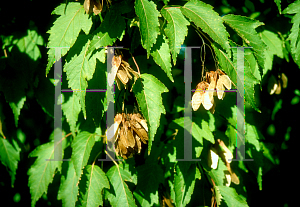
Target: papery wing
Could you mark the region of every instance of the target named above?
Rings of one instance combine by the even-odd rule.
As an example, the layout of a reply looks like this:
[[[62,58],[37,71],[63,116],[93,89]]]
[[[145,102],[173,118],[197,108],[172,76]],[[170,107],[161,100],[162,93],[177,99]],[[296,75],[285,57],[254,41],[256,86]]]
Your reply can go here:
[[[118,69],[121,63],[121,55],[117,56],[114,56],[112,60],[112,68],[110,72],[110,74],[109,72],[107,76],[108,80],[109,86],[112,86],[114,82],[114,80],[116,76]]]

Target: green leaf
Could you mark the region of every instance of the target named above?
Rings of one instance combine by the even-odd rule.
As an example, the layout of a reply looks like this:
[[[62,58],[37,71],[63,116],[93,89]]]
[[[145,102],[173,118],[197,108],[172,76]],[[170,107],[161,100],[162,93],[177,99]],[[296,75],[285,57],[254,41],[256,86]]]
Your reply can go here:
[[[88,92],[86,95],[86,106],[87,116],[88,118],[93,120],[96,127],[97,126],[98,126],[102,119],[103,115],[107,109],[106,93],[104,92],[100,92],[94,93]],[[107,85],[106,81],[106,77],[107,65],[103,63],[105,63],[105,49],[102,49],[101,51],[94,54],[100,61],[96,61],[96,67],[95,72],[92,79],[88,82],[88,90],[91,89],[95,89],[99,90],[101,89],[105,89]]]
[[[13,35],[6,37],[2,36],[3,40],[3,44],[2,48],[7,52],[8,56],[3,59],[7,64],[6,69],[1,67],[0,74],[0,91],[3,91],[5,98],[6,102],[8,102],[12,110],[14,117],[15,122],[15,126],[18,127],[18,122],[20,114],[26,100],[26,89],[28,88],[28,84],[32,84],[34,77],[35,71],[39,63],[39,59],[41,58],[41,54],[38,45],[43,44],[43,39],[36,31],[28,29],[26,35],[19,38],[20,34]]]
[[[16,171],[18,167],[18,161],[20,161],[20,151],[16,150],[13,146],[14,145],[10,144],[8,140],[1,137],[0,138],[0,159],[2,164],[7,167],[7,169],[11,177],[11,185],[13,188],[16,174]]]
[[[259,83],[258,79],[256,78],[252,72],[252,71],[257,69],[256,66],[256,62],[254,66],[249,62],[251,61],[249,55],[248,56],[246,52],[245,54],[244,81],[245,88],[244,86],[244,96],[246,100],[257,112],[261,111],[257,108],[254,95],[255,93],[254,86]],[[235,48],[231,51],[233,51],[233,61],[222,51],[219,49],[214,45],[212,45],[213,48],[218,59],[219,65],[220,63],[220,68],[228,75],[233,83],[237,83],[237,82],[242,80],[242,78],[238,76],[237,75],[237,49]],[[257,74],[255,70],[254,72]],[[236,46],[235,43],[234,46]]]
[[[244,95],[245,99],[251,106],[253,108],[257,111],[260,112],[260,111],[257,107],[257,105],[255,101],[255,93],[254,86],[257,84],[259,84],[259,82],[256,77],[255,77],[251,71],[250,67],[248,66],[247,68],[247,64],[245,64],[244,75]]]
[[[133,91],[135,95],[140,109],[143,115],[147,122],[149,129],[148,133],[149,133],[148,153],[150,153],[151,148],[153,140],[160,122],[160,117],[162,113],[165,114],[166,112],[162,102],[162,98],[161,94],[164,92],[168,92],[168,89],[155,77],[149,74],[142,74],[140,79],[138,79],[133,87]]]
[[[15,121],[16,128],[17,126],[18,128],[18,123],[20,112],[23,107],[26,100],[26,96],[25,96],[21,98],[18,103],[10,102],[9,104],[11,108],[14,115]]]
[[[258,169],[257,178],[257,182],[259,186],[259,190],[262,190],[262,176],[263,176],[262,172],[262,168],[261,165]]]
[[[138,167],[137,166],[138,177],[139,181],[137,187],[134,192],[134,195],[137,201],[139,202],[140,206],[149,206],[158,205],[159,203],[158,191],[156,190],[159,188],[159,184],[164,182],[163,181],[163,172],[162,168],[156,163],[150,162]]]
[[[266,46],[257,33],[255,29],[259,26],[263,25],[263,23],[256,20],[251,19],[247,17],[236,15],[229,14],[224,16],[223,19],[227,25],[229,25],[232,29],[236,31],[238,35],[242,38],[247,45],[253,47],[254,54],[260,68],[264,68],[264,51],[266,47]]]
[[[250,69],[249,70],[258,81],[261,81],[262,77],[265,73],[266,69],[264,67],[263,70],[263,74],[261,77],[259,70],[259,68],[254,55],[251,51],[247,50],[249,51],[245,51],[244,55],[245,63],[244,70]],[[265,50],[265,57],[267,60],[267,47]],[[267,61],[265,60],[265,67],[267,63],[266,63]]]
[[[278,8],[279,13],[280,15],[282,11],[281,8],[281,0],[274,0],[274,1],[276,4]]]
[[[153,47],[151,53],[152,56],[154,60],[165,72],[172,82],[174,82],[174,80],[172,76],[171,69],[172,65],[171,64],[171,57],[168,42],[165,36],[163,35],[159,35],[156,43]]]
[[[39,146],[33,151],[28,155],[31,157],[37,157],[34,163],[30,168],[28,172],[29,180],[28,184],[30,188],[30,192],[32,201],[32,206],[35,206],[36,203],[43,194],[48,192],[48,186],[53,180],[56,170],[60,171],[61,169],[62,161],[58,161],[54,160],[54,156],[55,148],[60,144],[62,144],[62,149],[67,145],[65,139],[55,145],[54,146],[54,142],[50,142]],[[62,150],[62,158],[65,151]]]
[[[162,16],[159,13],[156,8],[156,4],[154,2],[145,0],[136,0],[135,3],[135,11],[137,15],[139,18],[141,38],[143,47],[146,49],[147,53],[147,57],[149,57],[150,51],[151,48],[153,44],[155,44],[157,37],[159,33],[159,22],[158,17]]]
[[[260,143],[259,146],[257,142],[259,134],[258,136],[256,133],[257,133],[255,127],[251,126],[253,127],[248,126],[247,129],[248,130],[246,139],[248,148],[246,151],[246,152],[249,156],[251,158],[255,160],[255,162],[250,162],[246,163],[249,170],[250,169],[257,177],[257,181],[259,189],[262,190],[262,168],[264,164],[264,157],[263,153],[265,153],[265,151],[264,149],[260,150],[261,146],[263,149],[263,145],[262,147]],[[254,132],[250,133],[252,132],[250,131],[256,131]]]
[[[187,35],[188,29],[187,27],[190,23],[186,19],[181,12],[179,8],[170,7],[168,8],[164,8],[160,11],[163,16],[168,22],[167,26],[164,31],[169,41],[169,45],[173,59],[174,66],[175,64],[176,66],[177,55],[179,54],[181,45],[183,44],[184,40]]]
[[[76,200],[77,200],[78,188],[78,178],[77,178],[73,163],[74,162],[69,161],[67,162],[68,168],[66,178],[63,174],[61,177],[61,184],[59,187],[58,195],[57,198],[58,200],[62,200],[63,207],[66,207],[75,206]]]
[[[245,138],[248,143],[250,143],[255,146],[256,150],[259,151],[260,151],[259,138],[261,136],[262,136],[260,132],[256,129],[256,127],[247,123],[246,124],[246,131]]]
[[[80,103],[83,113],[85,119],[86,119],[85,98],[88,85],[87,81],[92,78],[95,71],[96,63],[96,55],[92,55],[87,53],[91,41],[87,40],[87,36],[79,36],[77,41],[68,54],[67,59],[71,59],[64,65],[64,70],[67,74],[68,84],[71,89],[75,91],[75,93],[79,98]],[[81,51],[79,55],[73,53]]]
[[[257,79],[253,74],[250,67],[251,66],[249,61],[246,58],[244,66],[244,95],[245,99],[251,106],[253,108],[257,111],[260,112],[260,111],[257,107],[255,100],[255,93],[254,86],[260,82]],[[233,64],[236,65],[237,65],[237,49],[233,50]],[[241,81],[242,79],[242,77],[237,76],[237,72],[235,75],[236,79],[237,77],[236,81]],[[247,57],[246,54],[245,57]]]
[[[224,163],[221,159],[220,157],[219,157],[217,169],[210,169],[210,171],[208,171],[208,174],[213,180],[217,186],[225,186],[226,182],[225,172],[228,172],[228,170]]]
[[[217,58],[220,65],[220,69],[222,69],[230,78],[233,83],[237,83],[237,69],[236,64],[233,63],[229,56],[220,49],[213,44],[212,43],[212,48],[213,48]],[[235,51],[234,49],[233,51]]]
[[[223,199],[228,206],[232,206],[247,207],[248,205],[246,201],[240,196],[239,196],[234,188],[223,186],[217,186],[223,198]]]
[[[80,31],[83,30],[87,35],[90,30],[92,25],[92,21],[88,14],[85,14],[85,11],[83,7],[80,3],[70,2],[67,4],[62,4],[55,9],[52,13],[61,16],[56,20],[51,28],[48,32],[50,34],[49,38],[48,47],[50,47],[48,53],[48,62],[46,70],[46,75],[48,74],[51,68],[55,61],[57,61],[59,57],[55,57],[55,48],[62,47],[66,47],[61,49],[61,56],[65,55],[69,49],[68,47],[72,47],[76,40],[78,36]]]
[[[265,64],[263,74],[266,74],[267,71],[272,69],[273,65],[273,56],[276,55],[281,58],[283,58],[283,44],[284,44],[280,38],[279,39],[278,35],[268,30],[264,30],[264,31],[260,33],[261,38],[268,47],[265,55],[266,59],[270,58],[269,63],[271,64],[267,65],[267,59],[265,62]],[[267,57],[268,55],[269,57]]]
[[[32,28],[27,30],[27,35],[19,39],[14,39],[13,41],[13,45],[16,45],[21,53],[24,53],[34,61],[36,61],[42,57],[40,50],[38,46],[38,45],[42,46],[44,43],[42,36],[37,33],[36,28]],[[29,65],[32,67],[36,67],[36,64],[34,63],[29,63],[31,62],[27,60],[26,62],[26,60],[20,64],[28,66]],[[21,63],[17,63],[15,64],[19,64]],[[32,70],[32,68],[29,69]]]
[[[200,179],[200,172],[196,165],[189,162],[179,162],[176,166],[176,173],[174,176],[174,184],[175,198],[175,202],[176,206],[185,206],[189,203],[191,199],[191,195],[192,195],[194,191],[195,183],[196,179]]]
[[[93,51],[100,48],[101,47],[105,47],[110,45],[112,46],[114,42],[118,39],[121,39],[125,32],[125,23],[124,19],[120,14],[118,11],[111,9],[106,15],[103,22],[102,22],[100,26],[99,31],[97,30],[94,32],[96,33],[91,41],[91,42],[86,54],[89,55]]]
[[[293,58],[296,64],[300,67],[300,37],[299,39],[300,32],[299,34],[300,28],[300,1],[296,1],[288,6],[283,12],[283,14],[295,14],[292,19],[293,27],[292,25],[290,36],[289,34],[288,40],[292,41],[291,42],[290,47],[291,45],[291,52],[293,56]]]
[[[113,188],[112,187],[111,191],[107,191],[107,197],[110,203],[113,207],[129,207],[136,206],[132,193],[129,189],[127,185],[124,181],[126,178],[125,174],[129,174],[121,168],[118,169],[116,166],[112,166],[106,174]]]
[[[65,115],[70,126],[70,128],[73,134],[75,134],[76,123],[78,119],[78,116],[80,112],[80,108],[79,99],[77,95],[73,93],[69,98],[70,99],[66,102],[62,104],[62,110]]]
[[[87,207],[94,207],[103,206],[102,192],[103,188],[110,188],[110,186],[107,178],[105,174],[100,167],[94,164],[92,165],[87,165],[84,171],[84,174],[87,178],[86,186],[84,194],[82,190],[81,191],[81,196],[80,200],[81,204],[80,206]]]
[[[222,198],[223,198],[218,187],[219,186],[214,186],[215,193],[216,197],[217,205],[220,206]]]
[[[228,37],[229,35],[224,26],[222,18],[218,15],[218,13],[213,10],[213,7],[200,1],[192,0],[188,2],[184,5],[184,6],[180,8],[183,14],[187,17],[192,21],[206,33],[216,42],[229,54],[230,54],[230,50],[229,46]]]
[[[74,165],[78,180],[80,178],[82,171],[82,170],[87,163],[93,146],[94,146],[95,142],[95,135],[85,131],[79,133],[74,139],[71,146],[72,148],[72,154],[71,159]]]
[[[208,122],[207,122],[203,119],[197,118],[193,118],[192,127],[193,128],[189,129],[190,133],[192,130],[192,135],[197,141],[203,145],[203,138],[210,142],[214,144],[215,142],[214,137],[209,126]],[[185,117],[183,117],[173,120],[174,123],[182,127],[183,130],[184,128],[184,120],[188,118]],[[174,128],[174,124],[169,127]],[[200,127],[201,124],[201,129]]]

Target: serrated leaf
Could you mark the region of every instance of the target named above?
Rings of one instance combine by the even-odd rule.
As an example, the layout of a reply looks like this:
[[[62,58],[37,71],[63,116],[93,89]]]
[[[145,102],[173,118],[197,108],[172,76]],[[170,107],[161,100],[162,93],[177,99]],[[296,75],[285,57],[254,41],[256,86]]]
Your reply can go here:
[[[88,14],[86,14],[82,4],[75,2],[70,2],[67,4],[62,4],[57,7],[52,13],[53,14],[60,15],[60,17],[56,20],[51,28],[48,32],[50,34],[49,38],[48,47],[51,47],[48,52],[48,62],[46,70],[46,75],[47,75],[55,61],[57,61],[59,57],[55,57],[55,47],[66,47],[61,49],[61,56],[65,55],[69,49],[68,47],[72,47],[76,40],[78,36],[80,31],[83,30],[87,35],[90,30],[92,25],[92,21]]]
[[[69,98],[70,99],[66,102],[62,104],[62,110],[65,115],[70,126],[70,128],[73,134],[75,134],[76,123],[78,119],[78,116],[80,112],[81,108],[79,103],[79,99],[77,95],[73,93]]]
[[[20,112],[23,107],[26,100],[26,96],[22,97],[18,102],[19,103],[10,102],[9,104],[11,108],[14,115],[15,123],[16,127],[18,127],[18,123]]]
[[[137,15],[139,18],[140,27],[139,27],[141,35],[142,44],[145,49],[146,49],[147,53],[147,57],[149,57],[151,46],[156,43],[156,40],[159,33],[159,24],[158,17],[160,17],[160,13],[158,12],[156,8],[156,4],[153,3],[155,2],[144,0],[136,0],[135,3],[135,11]]]
[[[27,30],[27,35],[19,39],[14,39],[17,37],[12,35],[7,37],[3,39],[3,44],[2,48],[8,47],[8,51],[11,52],[14,45],[16,45],[21,53],[26,53],[31,59],[35,61],[41,58],[41,53],[39,49],[38,45],[43,45],[44,41],[42,37],[37,32],[35,27],[30,26],[28,27],[32,28]]]
[[[151,53],[152,56],[154,60],[164,71],[170,79],[173,83],[174,81],[174,80],[172,76],[171,69],[172,65],[171,64],[171,57],[168,42],[165,36],[163,35],[159,35],[156,43],[153,47]]]
[[[31,157],[38,157],[28,171],[29,179],[28,185],[30,188],[31,199],[32,199],[31,205],[34,206],[41,196],[46,192],[47,194],[48,186],[53,180],[56,170],[60,171],[61,167],[62,161],[58,161],[54,160],[54,156],[55,148],[60,144],[62,144],[62,149],[66,148],[65,138],[63,140],[55,145],[54,146],[54,142],[50,142],[39,146],[33,151],[28,155]],[[62,150],[62,158],[65,151]]]
[[[96,127],[101,122],[103,115],[107,109],[106,93],[104,92],[96,93],[87,93],[86,96],[86,105],[87,117],[93,120]],[[96,63],[96,67],[95,72],[92,79],[88,82],[88,89],[96,89],[100,90],[101,89],[105,89],[107,85],[106,80],[106,75],[105,73],[107,69],[107,67],[105,63],[105,49],[103,49],[99,52],[97,52],[94,54],[99,60],[100,58],[100,63],[98,60]]]
[[[164,182],[163,181],[163,171],[161,167],[156,163],[150,162],[152,163],[147,163],[141,166],[137,167],[138,176],[139,180],[137,187],[134,192],[134,195],[137,201],[139,202],[140,206],[149,206],[158,205],[159,203],[158,191],[156,190],[159,188],[159,184]]]
[[[255,93],[254,86],[257,84],[259,84],[259,82],[256,77],[255,77],[251,71],[250,66],[249,68],[249,64],[247,68],[247,64],[245,64],[244,71],[244,95],[245,99],[256,111],[260,112],[260,111],[257,107],[257,105],[255,101]]]
[[[189,132],[192,132],[192,136],[198,141],[203,145],[203,138],[212,143],[213,145],[215,142],[214,137],[209,127],[209,125],[204,119],[194,118],[193,119],[192,126],[190,130],[189,128]],[[184,120],[188,118],[186,117],[182,117],[174,120],[172,121],[183,128],[184,128]],[[171,125],[170,127],[173,128],[175,127]],[[198,126],[201,125],[201,128]]]
[[[253,60],[252,63],[249,58],[252,54],[248,55],[244,54],[245,59],[244,70],[244,85],[248,84],[246,85],[248,86],[244,88],[244,97],[246,97],[246,101],[256,110],[259,112],[261,111],[257,108],[255,101],[254,92],[254,85],[259,83],[258,79],[254,75],[252,72],[252,69],[257,76],[258,74],[257,67],[257,63],[252,64]],[[233,50],[233,61],[222,51],[219,49],[214,45],[212,45],[213,48],[218,59],[219,65],[220,63],[220,68],[225,71],[230,78],[233,83],[241,82],[243,77],[237,76],[237,50],[235,47]],[[236,46],[235,43],[234,46]]]
[[[242,81],[242,77],[238,76],[237,73],[237,50],[235,47],[233,50],[233,61],[222,51],[219,49],[214,45],[212,45],[218,59],[221,69],[225,71],[230,78],[233,83],[241,82]],[[245,56],[246,60],[245,58],[244,77],[244,86],[245,84],[244,91],[244,96],[246,100],[253,108],[259,112],[260,110],[257,108],[254,95],[254,85],[259,83],[259,82],[256,78],[251,71],[252,70],[256,70],[256,68],[252,69],[250,64],[248,60],[248,56],[246,54]]]
[[[266,46],[257,33],[255,29],[259,26],[263,25],[263,23],[256,20],[251,19],[247,17],[236,15],[229,14],[222,17],[226,24],[230,26],[232,29],[236,31],[238,35],[242,38],[247,45],[253,47],[252,49],[254,52],[254,54],[260,68],[264,68],[264,51],[266,47]]]
[[[192,1],[187,2],[184,6],[180,8],[183,14],[187,17],[192,21],[206,33],[216,42],[229,54],[230,54],[230,50],[229,46],[228,37],[229,35],[224,26],[222,18],[218,15],[218,13],[213,10],[213,7],[200,1],[194,0],[190,0]]]
[[[176,173],[174,176],[174,184],[175,198],[175,202],[176,206],[185,206],[189,203],[191,199],[191,195],[192,195],[194,191],[195,183],[196,179],[200,179],[200,172],[198,168],[197,168],[195,164],[189,165],[192,163],[184,162],[179,162],[176,166]]]
[[[274,1],[276,4],[278,8],[279,14],[281,14],[281,0],[274,0]]]
[[[256,127],[247,123],[246,124],[246,132],[245,137],[247,142],[250,143],[255,146],[255,147],[257,151],[260,151],[259,138],[259,133],[260,133],[256,128]]]
[[[283,12],[283,14],[295,14],[292,19],[293,27],[292,25],[291,32],[288,38],[291,42],[291,51],[294,60],[298,65],[300,68],[300,37],[299,39],[300,31],[300,1],[296,1],[296,2],[290,4]]]
[[[217,186],[225,186],[226,182],[225,176],[225,172],[229,171],[228,170],[224,163],[221,159],[220,157],[219,157],[217,169],[211,169],[208,173],[208,174],[213,180]]]
[[[244,69],[246,70],[249,69],[255,78],[260,82],[262,78],[265,73],[266,69],[264,67],[263,70],[263,75],[261,76],[260,74],[258,65],[254,55],[251,51],[250,52],[249,50],[244,53],[245,61],[245,65]],[[266,57],[267,53],[267,47],[265,50],[265,58],[268,58]],[[266,60],[265,62],[265,67],[266,65]]]
[[[219,186],[214,186],[215,194],[218,207],[219,206],[220,206],[222,198],[223,198],[218,187]]]
[[[97,30],[95,31],[96,33],[91,41],[90,45],[87,51],[87,55],[90,55],[92,51],[93,51],[100,48],[101,47],[112,46],[114,42],[118,39],[121,39],[125,32],[125,23],[124,19],[120,14],[120,13],[115,10],[111,9],[106,15],[103,21],[100,26],[99,31]]]
[[[79,179],[81,175],[83,167],[87,164],[90,154],[91,150],[95,143],[95,135],[85,131],[84,131],[80,133],[74,138],[74,139],[71,146],[72,148],[72,154],[71,158],[72,162],[73,162],[77,177]]]
[[[117,167],[113,165],[106,174],[112,186],[112,187],[111,191],[107,192],[107,197],[110,203],[113,207],[129,207],[136,206],[132,193],[129,189],[127,185],[124,181],[125,180],[123,176],[124,172],[123,168],[119,168],[120,172],[120,174]]]
[[[98,166],[94,164],[92,165],[87,165],[84,171],[84,174],[87,178],[86,189],[84,195],[82,192],[84,191],[81,191],[81,199],[80,197],[81,206],[86,207],[96,207],[101,206],[103,205],[102,192],[103,188],[110,188],[110,186],[107,178],[105,174],[102,169]]]
[[[87,53],[87,51],[90,46],[90,42],[86,36],[79,36],[77,41],[68,54],[67,59],[71,59],[64,65],[64,70],[67,75],[68,85],[72,90],[76,91],[76,96],[78,96],[85,120],[86,118],[85,100],[86,94],[86,90],[88,86],[88,81],[92,78],[95,71],[96,61],[96,55],[92,55]],[[79,55],[72,51],[81,51]]]
[[[273,63],[273,56],[276,55],[281,58],[283,58],[283,44],[282,40],[278,37],[278,35],[268,30],[264,30],[264,31],[260,33],[261,38],[268,47],[266,50],[265,57],[266,57],[265,64],[263,72],[263,77],[265,73],[266,74],[267,71],[272,69]]]
[[[10,144],[8,140],[1,137],[0,138],[0,159],[2,164],[7,167],[7,169],[11,177],[11,185],[13,188],[16,174],[16,171],[18,167],[18,161],[20,161],[20,151],[16,150],[13,146],[14,145]]]
[[[240,196],[239,196],[234,188],[223,186],[217,186],[223,198],[223,199],[228,206],[235,206],[244,207],[248,207],[248,205],[246,201]]]
[[[244,63],[244,95],[245,99],[251,106],[253,108],[257,111],[260,112],[260,111],[257,107],[255,100],[255,93],[254,86],[257,84],[259,84],[259,82],[256,78],[251,71],[250,64],[247,60]],[[236,65],[237,65],[237,49],[233,50],[233,64]],[[242,79],[242,77],[238,76],[236,72],[236,79],[237,81],[241,81]]]
[[[184,40],[187,35],[188,30],[187,27],[190,23],[186,19],[181,12],[179,8],[170,7],[168,8],[164,8],[160,11],[163,16],[168,22],[168,23],[164,31],[169,41],[169,45],[173,59],[174,66],[175,64],[176,66],[177,55],[179,54],[181,45],[183,44]]]
[[[267,45],[269,50],[271,54],[276,55],[281,58],[283,58],[283,50],[282,41],[278,36],[278,35],[268,30],[264,30],[264,31],[260,33],[260,35],[265,44]]]
[[[138,79],[133,87],[133,91],[135,95],[140,109],[143,115],[147,122],[149,129],[148,133],[149,133],[148,153],[150,153],[151,148],[153,140],[160,122],[160,117],[162,113],[165,114],[166,112],[162,102],[161,94],[164,92],[168,92],[168,89],[155,77],[149,74],[142,74],[140,79]]]
[[[212,43],[212,48],[213,48],[216,55],[218,59],[218,61],[222,70],[228,75],[233,83],[237,83],[237,70],[236,66],[231,60],[229,56],[220,49],[218,48],[213,44]]]
[[[63,207],[68,207],[75,206],[76,200],[77,200],[78,188],[78,178],[77,178],[73,163],[74,162],[69,161],[67,162],[68,168],[66,178],[63,174],[61,177],[61,184],[59,187],[58,195],[57,198],[58,200],[62,200]]]

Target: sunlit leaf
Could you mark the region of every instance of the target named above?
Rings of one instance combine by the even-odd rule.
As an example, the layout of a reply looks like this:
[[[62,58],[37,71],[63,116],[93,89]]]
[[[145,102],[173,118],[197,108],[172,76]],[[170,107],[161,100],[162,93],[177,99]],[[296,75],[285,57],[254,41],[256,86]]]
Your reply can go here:
[[[18,167],[18,162],[20,159],[20,151],[14,148],[12,144],[10,144],[8,140],[1,137],[0,138],[0,159],[2,164],[7,167],[7,169],[11,177],[11,185],[14,186],[15,177],[16,175],[16,171]]]
[[[239,206],[244,207],[248,206],[247,202],[239,195],[237,193],[235,189],[230,187],[222,186],[217,186],[222,196],[225,203],[229,206]]]
[[[127,184],[125,183],[125,179],[129,177],[127,175],[128,173],[121,168],[119,168],[120,172],[119,172],[117,167],[113,165],[106,174],[112,186],[112,187],[111,191],[107,192],[107,197],[110,203],[113,207],[127,207],[136,206],[134,198],[132,193],[129,189]]]
[[[123,36],[125,31],[125,22],[123,17],[115,10],[111,9],[105,16],[104,20],[101,24],[98,31],[97,29],[95,32],[96,33],[92,39],[89,47],[86,53],[89,55],[95,50],[101,48],[101,47],[112,46],[114,42],[118,39],[122,39]]]
[[[62,145],[62,149],[66,148],[66,143],[65,139],[55,145],[54,146],[54,142],[50,142],[39,146],[33,151],[28,155],[31,157],[38,157],[28,171],[29,179],[28,185],[29,185],[31,197],[32,200],[31,205],[34,206],[41,196],[46,192],[47,194],[48,186],[53,180],[53,178],[57,170],[60,171],[61,167],[62,161],[58,160],[54,160],[55,148],[59,149],[57,145]],[[62,156],[63,158],[64,151],[62,151]],[[58,153],[60,152],[55,152]]]
[[[169,44],[173,60],[175,66],[176,64],[177,55],[179,54],[181,45],[183,44],[184,40],[187,35],[187,27],[190,23],[186,19],[181,12],[179,8],[177,8],[171,7],[167,8],[166,7],[161,10],[161,13],[163,16],[168,22],[166,29],[165,27],[165,32],[169,40]]]
[[[259,35],[258,34],[255,29],[260,26],[264,24],[263,23],[256,20],[251,19],[247,17],[236,15],[229,14],[222,17],[226,24],[228,24],[232,29],[236,31],[238,35],[242,38],[247,45],[253,47],[254,54],[257,61],[261,69],[264,68],[264,51],[266,47],[266,46]]]
[[[63,207],[75,206],[75,204],[77,199],[78,189],[78,178],[77,178],[73,163],[74,162],[67,161],[69,162],[66,162],[68,166],[68,169],[66,177],[63,175],[62,174],[61,180],[61,184],[59,188],[57,199],[60,200],[62,200]]]
[[[62,110],[67,119],[68,124],[69,123],[71,131],[74,133],[75,133],[76,123],[78,119],[78,116],[80,112],[80,105],[78,96],[75,95],[77,94],[72,94],[68,101],[62,104]]]
[[[172,76],[171,69],[172,65],[171,64],[171,57],[168,42],[165,36],[163,35],[159,35],[157,39],[157,41],[154,45],[152,49],[151,54],[154,60],[165,72],[172,82],[174,82],[174,80]]]
[[[48,54],[48,62],[46,70],[46,75],[47,75],[55,61],[60,57],[55,57],[55,52],[56,48],[63,47],[61,50],[61,56],[65,55],[69,49],[69,47],[72,47],[76,40],[78,36],[80,31],[83,30],[87,35],[90,30],[92,25],[92,21],[88,14],[85,14],[85,10],[81,4],[76,2],[70,2],[67,4],[62,4],[57,7],[52,13],[53,14],[60,15],[60,17],[56,20],[51,28],[48,32],[50,34],[49,38],[48,47],[49,47]]]
[[[206,33],[216,42],[229,54],[230,54],[230,50],[229,46],[228,37],[229,35],[224,26],[222,18],[218,15],[218,13],[213,10],[213,7],[208,4],[206,4],[201,1],[192,0],[187,3],[182,7],[180,8],[183,14],[186,16],[192,21]]]
[[[72,154],[71,159],[74,165],[74,168],[76,172],[77,176],[78,180],[79,179],[82,173],[83,166],[84,167],[87,163],[88,159],[93,146],[94,146],[95,142],[95,135],[87,132],[82,132],[78,134],[74,139],[71,146],[72,148]]]
[[[180,162],[176,167],[176,173],[174,176],[174,184],[175,198],[175,202],[176,206],[186,206],[190,201],[192,193],[193,195],[195,185],[195,181],[201,177],[199,169],[194,164],[190,165],[190,163],[186,162]]]
[[[103,188],[110,188],[109,182],[105,174],[102,169],[98,166],[94,164],[90,165],[87,165],[85,169],[84,170],[84,174],[86,177],[87,182],[86,183],[85,187],[85,191],[81,189],[80,201],[81,205],[79,206],[88,207],[96,207],[101,206],[103,205],[102,192]]]
[[[291,42],[291,50],[293,57],[294,60],[298,65],[300,68],[300,41],[299,37],[300,33],[300,1],[295,1],[295,2],[290,4],[283,12],[283,14],[295,14],[292,19],[293,27],[292,25],[291,32],[288,38]]]
[[[139,27],[141,35],[141,39],[143,47],[147,50],[147,56],[148,58],[150,54],[150,50],[152,47],[156,42],[157,37],[159,33],[159,23],[158,18],[158,17],[162,16],[160,14],[157,10],[156,5],[154,2],[146,0],[136,0],[135,3],[135,11],[137,15],[139,18],[140,25]]]
[[[141,111],[143,115],[146,120],[149,127],[149,132],[148,152],[150,152],[153,140],[160,122],[160,117],[162,113],[165,114],[166,112],[164,107],[162,103],[162,99],[161,94],[164,92],[168,92],[168,89],[155,77],[149,74],[142,74],[140,79],[137,80],[133,88],[133,91],[137,99],[138,104]]]

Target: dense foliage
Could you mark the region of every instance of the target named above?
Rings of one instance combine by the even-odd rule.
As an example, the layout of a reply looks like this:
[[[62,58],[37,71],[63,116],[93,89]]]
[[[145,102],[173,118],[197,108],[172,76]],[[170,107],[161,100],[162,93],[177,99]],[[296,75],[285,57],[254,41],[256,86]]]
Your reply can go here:
[[[1,195],[10,205],[35,206],[209,206],[292,206],[297,193],[291,189],[296,173],[291,168],[290,161],[296,148],[297,128],[298,122],[289,117],[299,112],[300,91],[298,85],[300,61],[300,1],[291,2],[271,1],[196,1],[154,1],[142,0],[108,1],[92,0],[68,2],[49,2],[48,7],[34,0],[21,2],[15,12],[0,8],[1,30],[0,91],[0,125]],[[238,125],[237,86],[243,82],[245,113],[245,158],[254,161],[229,161],[239,153],[237,130]],[[55,141],[54,119],[56,106],[62,106],[62,136],[59,142]],[[107,116],[110,86],[114,88],[114,111],[115,121],[112,127],[107,125]],[[186,101],[186,63],[190,58],[192,66],[191,88],[196,89]],[[194,161],[180,161],[186,154],[186,134],[191,134],[192,142],[191,153]],[[244,47],[244,71],[242,75],[238,72],[239,56],[237,47]],[[119,160],[113,160],[106,146],[111,141],[115,147]],[[55,64],[62,61],[62,77],[58,80],[54,73]],[[63,160],[54,161],[56,148],[61,149]],[[61,84],[62,94],[55,98],[57,85]],[[193,47],[191,57],[186,56],[187,47]],[[208,91],[233,89],[224,93]],[[14,2],[9,2],[11,8],[15,7]]]

